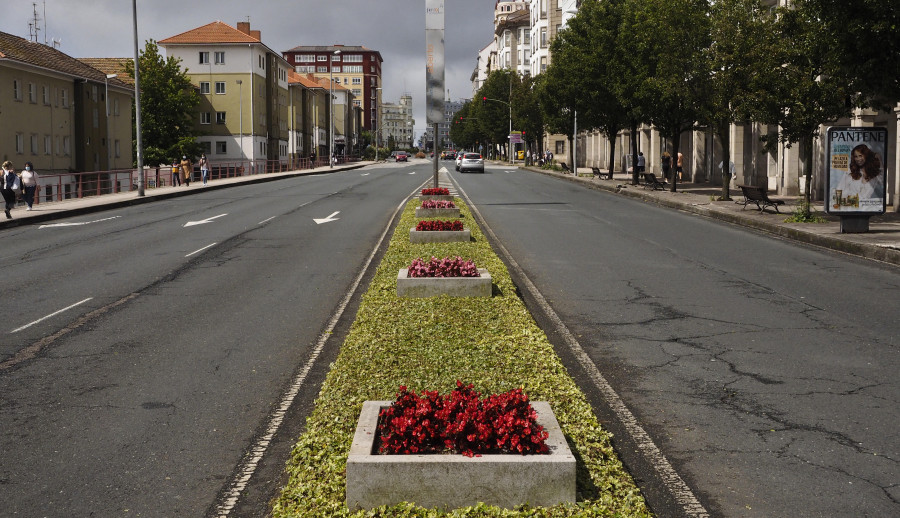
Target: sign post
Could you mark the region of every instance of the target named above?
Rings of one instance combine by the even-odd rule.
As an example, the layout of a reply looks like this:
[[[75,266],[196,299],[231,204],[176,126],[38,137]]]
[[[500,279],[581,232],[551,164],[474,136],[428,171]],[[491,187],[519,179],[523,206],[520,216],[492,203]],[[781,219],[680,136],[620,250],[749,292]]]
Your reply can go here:
[[[440,136],[439,131],[439,124],[444,121],[445,97],[444,27],[444,0],[426,0],[425,34],[426,44],[426,113],[427,123],[433,127],[434,142],[433,147],[434,154],[433,161],[433,187],[438,188],[438,169]]]
[[[841,219],[840,229],[842,233],[864,233],[869,231],[869,218],[873,215],[879,215],[885,212],[886,198],[884,160],[887,155],[887,128],[865,127],[832,127],[827,129],[826,136],[827,144],[825,165],[826,191],[825,207],[827,213],[839,215]]]

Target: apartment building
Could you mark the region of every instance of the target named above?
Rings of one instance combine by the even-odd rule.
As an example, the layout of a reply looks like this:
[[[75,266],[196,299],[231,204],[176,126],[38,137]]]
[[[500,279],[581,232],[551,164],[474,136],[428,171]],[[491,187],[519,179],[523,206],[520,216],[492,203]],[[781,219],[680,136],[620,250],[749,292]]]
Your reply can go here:
[[[251,29],[249,22],[239,22],[236,27],[217,21],[159,41],[167,56],[179,59],[192,83],[198,88],[201,98],[196,120],[197,140],[205,150],[211,161],[249,160],[254,161],[283,160],[289,157],[288,74],[291,67],[280,55],[262,43],[260,31]]]
[[[381,125],[380,114],[378,108],[381,104],[382,66],[383,61],[380,52],[361,46],[332,45],[330,46],[298,46],[283,52],[283,56],[298,74],[311,74],[320,79],[329,79],[349,90],[354,97],[354,106],[361,108],[363,114],[362,129],[373,131]]]
[[[532,53],[531,36],[531,18],[528,4],[523,1],[509,1],[507,2],[498,2],[495,11],[495,30],[494,39],[496,50],[496,69],[506,69],[515,71],[521,75],[531,75],[531,57]]]
[[[406,149],[413,147],[415,122],[412,111],[412,96],[408,93],[401,96],[398,103],[383,103],[381,107],[383,129],[378,130],[380,143],[384,146],[392,137],[396,147]]]
[[[133,89],[119,77],[112,77],[52,47],[27,40],[11,34],[0,32],[0,110],[2,117],[0,128],[0,161],[11,160],[18,170],[29,160],[42,175],[61,174],[73,171],[90,172],[132,167],[133,158],[132,147],[131,105],[133,101]],[[52,191],[54,187],[46,185],[44,196],[69,195]]]
[[[328,100],[329,92],[327,84],[322,84],[312,76],[298,74],[292,70],[288,73],[289,83],[290,154],[292,158],[328,157],[328,113],[329,107]]]
[[[535,76],[545,71],[549,65],[551,58],[549,49],[550,43],[562,27],[562,12],[561,5],[565,0],[529,0],[529,5],[531,20],[531,57],[530,61],[531,75]]]

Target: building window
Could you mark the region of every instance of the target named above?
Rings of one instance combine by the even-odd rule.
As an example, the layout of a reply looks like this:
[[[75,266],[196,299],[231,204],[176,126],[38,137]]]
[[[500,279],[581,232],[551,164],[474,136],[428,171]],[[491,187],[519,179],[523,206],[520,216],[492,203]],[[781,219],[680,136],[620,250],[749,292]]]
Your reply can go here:
[[[29,101],[32,103],[36,103],[37,101],[36,85],[33,83],[29,83],[28,85],[28,89]]]
[[[215,88],[216,94],[225,94],[226,92],[226,84],[223,80],[222,82],[216,82],[215,84]]]
[[[209,64],[210,62],[209,57],[209,53],[208,51],[206,52],[199,52],[199,64]]]
[[[341,67],[339,66],[332,66],[331,68],[331,72],[334,73],[340,73],[341,71]]]
[[[226,122],[226,112],[216,112],[216,118],[217,124],[225,124]]]
[[[52,154],[52,140],[50,136],[45,134],[44,139],[44,155],[48,155]]]
[[[71,151],[71,142],[70,137],[66,136],[64,137],[63,138],[63,152],[65,156],[69,156]]]
[[[42,86],[42,96],[43,104],[48,106],[50,105],[50,101],[49,88],[46,86]]]
[[[226,154],[227,152],[227,143],[224,141],[216,141],[216,154]]]
[[[361,96],[362,93],[361,89],[353,89],[352,91],[353,95],[358,97]]]
[[[357,77],[353,77],[355,78],[352,78],[352,84],[355,85],[361,85],[362,83],[362,78]]]
[[[99,129],[99,111],[98,107],[95,106],[92,110],[92,116],[93,128],[97,129],[98,127]]]
[[[315,70],[316,66],[296,66],[294,71],[300,74],[313,73],[317,70]]]
[[[201,112],[201,124],[211,124],[211,113],[209,112]]]
[[[120,115],[119,110],[119,99],[114,97],[113,102],[113,113],[116,117]]]
[[[344,66],[343,68],[343,72],[346,73],[363,73],[363,66],[361,65],[358,65],[354,66]]]
[[[121,156],[120,142],[119,138],[114,141],[114,153],[117,158]]]
[[[36,134],[31,134],[30,137],[30,150],[32,155],[37,155],[38,153],[38,135]]]
[[[547,66],[547,58],[545,57],[541,57],[540,60],[540,72],[542,73],[546,72]]]
[[[63,108],[69,108],[68,89],[65,88],[61,90],[62,104]]]
[[[540,30],[540,44],[541,48],[546,48],[547,46],[547,28],[543,27]]]
[[[331,61],[334,62],[340,62],[341,60],[341,55],[339,54],[332,54],[331,57]]]
[[[375,68],[376,67],[372,66],[370,68],[370,73],[375,73]]]
[[[99,89],[97,85],[92,85],[91,92],[90,96],[91,100],[95,101],[95,102],[99,100]]]
[[[363,55],[349,54],[344,56],[344,62],[355,63],[362,63],[363,61]]]
[[[311,62],[315,61],[315,57],[314,55],[306,54],[302,54],[300,55],[296,55],[295,60],[295,62]]]
[[[200,82],[199,87],[200,85],[200,94],[209,94],[210,92],[210,82],[203,81],[205,82]]]
[[[327,67],[325,66],[321,66],[317,67],[317,72],[320,73],[327,73],[328,71]]]
[[[22,133],[16,133],[16,145],[15,149],[17,154],[23,154],[24,152],[24,134]]]
[[[328,60],[327,55],[318,55],[317,57],[317,61],[321,62],[325,62]]]
[[[202,151],[208,154],[211,154],[211,147],[212,143],[208,141],[204,141],[199,143]]]
[[[216,51],[214,54],[215,64],[225,64],[225,52],[223,51]]]
[[[19,101],[23,100],[22,99],[22,94],[20,82],[17,80],[13,80],[13,88],[14,100]]]

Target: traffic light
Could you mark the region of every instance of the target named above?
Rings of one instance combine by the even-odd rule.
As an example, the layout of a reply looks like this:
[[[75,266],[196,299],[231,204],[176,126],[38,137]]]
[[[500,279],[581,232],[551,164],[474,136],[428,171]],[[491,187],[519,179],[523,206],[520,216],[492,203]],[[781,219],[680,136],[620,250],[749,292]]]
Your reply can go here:
[[[487,97],[486,96],[482,98],[482,106],[485,106],[487,99]]]

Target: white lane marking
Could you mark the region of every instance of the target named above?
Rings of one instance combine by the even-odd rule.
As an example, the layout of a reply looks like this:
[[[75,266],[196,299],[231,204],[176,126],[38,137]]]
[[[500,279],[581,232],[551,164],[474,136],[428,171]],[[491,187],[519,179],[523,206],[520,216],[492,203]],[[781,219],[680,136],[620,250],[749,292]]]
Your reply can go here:
[[[327,217],[322,219],[318,219],[314,218],[314,220],[316,224],[320,224],[335,221],[341,218],[336,218],[335,216],[340,213],[340,211],[336,211]]]
[[[687,516],[695,518],[709,518],[709,513],[699,501],[690,488],[675,470],[606,379],[568,328],[497,237],[462,188],[457,183],[457,189],[461,193],[473,214],[507,260],[507,264],[523,281],[526,288],[551,321],[554,327],[613,411],[618,415],[626,429],[647,461],[654,467],[676,501],[682,508]]]
[[[371,174],[367,172],[368,173],[362,173],[361,176],[367,176]]]
[[[184,257],[189,257],[196,254],[201,252],[216,245],[218,243],[216,242],[202,248],[188,254]]]
[[[66,223],[58,223],[41,225],[37,228],[39,229],[58,227],[79,226],[87,225],[94,223],[106,221],[119,218],[122,216],[115,216],[113,217],[107,218],[91,221],[82,222]]]
[[[202,220],[196,221],[190,221],[184,224],[183,227],[187,227],[192,226],[199,225],[211,222],[216,219],[222,217],[227,216],[227,212],[226,214],[222,214]]]
[[[278,216],[275,216],[271,217],[258,223],[260,225],[264,224],[270,221],[275,219]]]
[[[407,174],[411,175],[415,175],[417,173],[415,172],[411,172]]]
[[[92,297],[91,297],[71,305],[67,307],[50,314],[30,323],[20,327],[9,332],[13,334],[26,329],[45,320],[53,317],[68,310],[78,306],[92,300]]]
[[[223,500],[217,507],[216,516],[220,518],[227,518],[237,503],[242,493],[246,488],[258,465],[285,418],[287,413],[305,382],[308,375],[318,358],[354,294],[358,289],[376,254],[383,244],[394,220],[412,195],[409,195],[396,209],[375,246],[370,253],[365,263],[329,321],[324,331],[320,334],[308,360],[302,369],[292,381],[291,385],[283,396],[276,410],[270,415],[263,435],[257,439],[241,461],[235,476],[224,495]]]

